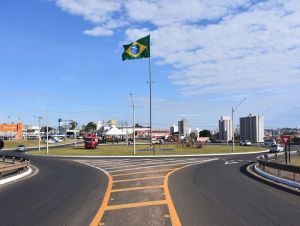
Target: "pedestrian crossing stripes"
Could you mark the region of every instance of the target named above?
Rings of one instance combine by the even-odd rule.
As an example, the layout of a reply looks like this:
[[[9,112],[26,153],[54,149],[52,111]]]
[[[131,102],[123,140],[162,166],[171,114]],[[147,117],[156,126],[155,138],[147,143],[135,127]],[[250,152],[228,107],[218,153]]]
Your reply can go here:
[[[135,225],[145,225],[145,216],[150,218],[147,225],[151,225],[151,218],[161,218],[165,225],[181,226],[181,224],[172,201],[168,186],[168,177],[174,172],[185,167],[217,160],[217,158],[169,158],[141,158],[137,159],[133,158],[115,159],[87,159],[73,160],[96,168],[107,174],[109,179],[108,187],[103,201],[98,211],[91,224],[92,225],[111,225],[114,221],[116,217],[122,215],[122,211],[126,211],[126,215],[129,213],[136,215],[136,208],[143,208],[143,216],[136,216]],[[167,205],[167,209],[162,207]],[[167,218],[164,216],[171,216]]]

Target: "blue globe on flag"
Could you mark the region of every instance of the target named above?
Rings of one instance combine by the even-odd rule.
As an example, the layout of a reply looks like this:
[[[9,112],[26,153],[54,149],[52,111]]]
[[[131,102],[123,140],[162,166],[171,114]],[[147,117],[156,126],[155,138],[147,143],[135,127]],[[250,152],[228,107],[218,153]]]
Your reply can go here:
[[[138,54],[140,51],[140,46],[137,44],[133,44],[131,47],[131,53],[134,55]]]

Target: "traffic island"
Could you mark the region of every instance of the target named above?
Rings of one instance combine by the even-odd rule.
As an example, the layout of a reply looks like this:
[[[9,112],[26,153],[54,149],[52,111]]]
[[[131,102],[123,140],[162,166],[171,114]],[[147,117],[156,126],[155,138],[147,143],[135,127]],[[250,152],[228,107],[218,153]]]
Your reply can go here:
[[[256,153],[260,153],[266,151],[266,150],[262,148],[241,146],[236,147],[235,151],[233,153],[230,146],[222,145],[204,145],[203,148],[194,148],[178,147],[175,145],[155,145],[155,153],[153,153],[153,148],[148,145],[137,145],[137,149],[141,151],[137,151],[136,156],[152,156],[153,154],[158,155],[167,155],[165,156],[174,155],[218,155],[227,154]],[[133,156],[133,146],[124,144],[125,145],[101,145],[96,149],[85,149],[82,145],[76,148],[72,147],[60,148],[54,148],[49,151],[49,155],[62,156]],[[38,155],[44,155],[46,154],[45,150],[39,151],[35,150],[28,153]]]

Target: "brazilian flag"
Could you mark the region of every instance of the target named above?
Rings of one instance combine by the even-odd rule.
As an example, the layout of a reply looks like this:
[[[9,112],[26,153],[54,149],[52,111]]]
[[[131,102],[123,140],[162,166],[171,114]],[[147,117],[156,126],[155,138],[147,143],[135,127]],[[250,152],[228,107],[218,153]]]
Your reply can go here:
[[[145,58],[149,58],[150,56],[150,35],[147,36],[142,38],[132,43],[127,45],[123,45],[124,49],[124,51],[122,55],[122,60],[129,60]]]

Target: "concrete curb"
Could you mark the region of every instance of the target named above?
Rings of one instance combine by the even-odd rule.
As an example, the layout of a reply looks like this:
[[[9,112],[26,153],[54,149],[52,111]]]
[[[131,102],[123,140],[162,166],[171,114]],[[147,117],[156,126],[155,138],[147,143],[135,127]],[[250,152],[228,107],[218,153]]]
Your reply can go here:
[[[28,170],[27,170],[24,172],[20,174],[13,176],[3,179],[0,180],[0,185],[2,185],[18,180],[27,176],[31,174],[32,172],[32,168],[30,167],[29,166]]]
[[[134,156],[71,156],[51,155],[42,155],[26,153],[28,155],[36,156],[49,157],[53,157],[58,158],[56,157],[65,158],[98,158],[102,159],[109,158],[109,159],[114,158],[165,158],[170,157],[174,158],[187,157],[202,157],[221,156],[225,156],[240,155],[255,154],[264,153],[269,151],[267,148],[266,150],[254,152],[250,152],[232,153],[227,153],[209,154],[205,154],[185,155],[154,155]]]
[[[263,171],[257,167],[257,164],[255,164],[254,169],[255,172],[261,176],[273,181],[284,184],[291,187],[298,189],[300,189],[300,183],[299,183],[285,179],[269,174]]]

